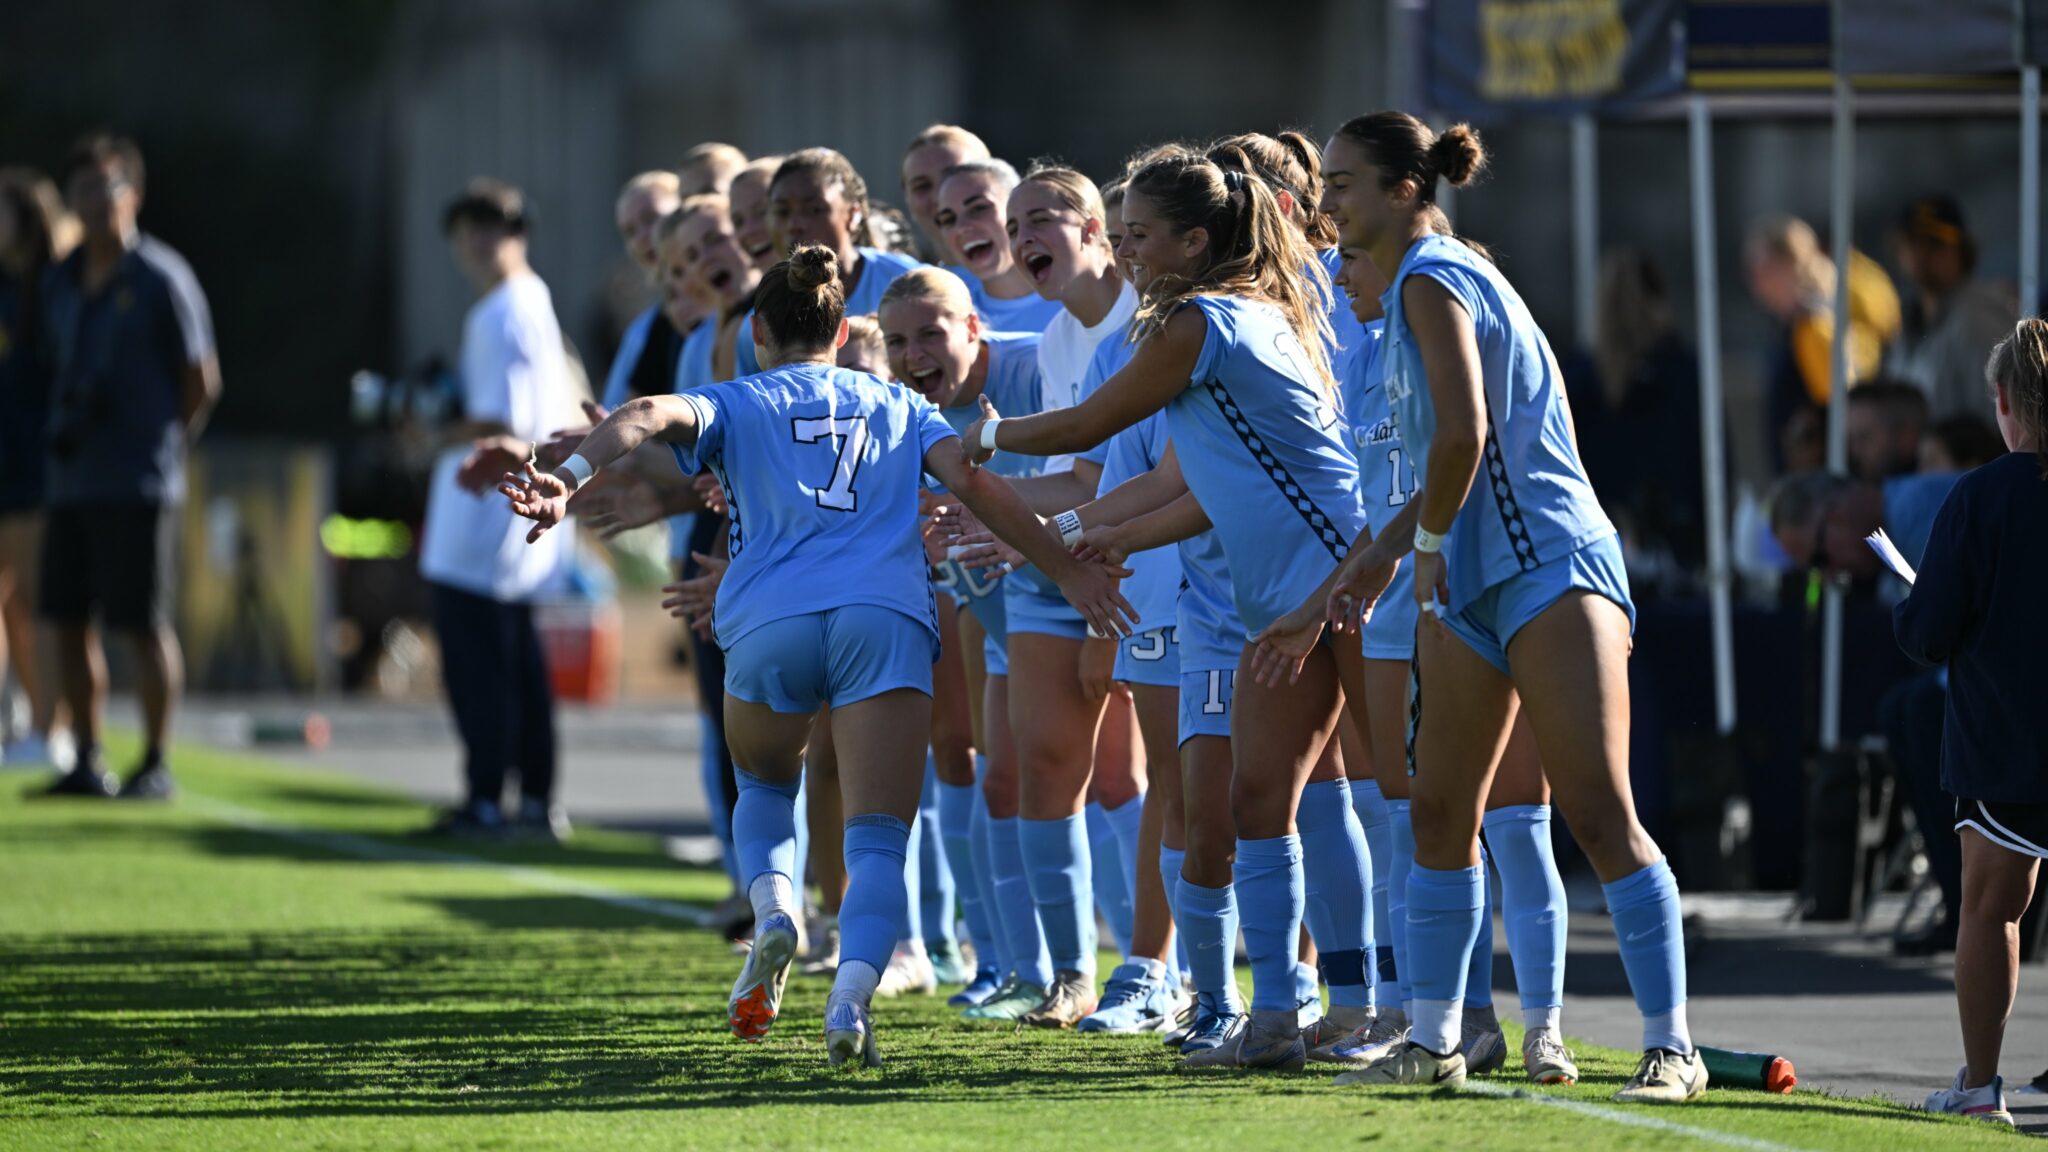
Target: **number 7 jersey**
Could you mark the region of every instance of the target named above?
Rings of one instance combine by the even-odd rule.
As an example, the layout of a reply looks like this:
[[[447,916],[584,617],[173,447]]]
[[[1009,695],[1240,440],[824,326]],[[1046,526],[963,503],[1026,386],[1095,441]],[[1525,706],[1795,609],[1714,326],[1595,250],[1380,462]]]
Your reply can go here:
[[[714,618],[717,641],[726,649],[753,629],[776,620],[855,604],[893,608],[937,631],[935,607],[917,523],[924,455],[935,445],[957,435],[931,403],[906,388],[855,371],[815,364],[797,364],[695,390],[681,397],[695,410],[701,431],[694,450],[671,446],[685,473],[709,466],[724,488],[730,507],[729,568],[716,596]]]

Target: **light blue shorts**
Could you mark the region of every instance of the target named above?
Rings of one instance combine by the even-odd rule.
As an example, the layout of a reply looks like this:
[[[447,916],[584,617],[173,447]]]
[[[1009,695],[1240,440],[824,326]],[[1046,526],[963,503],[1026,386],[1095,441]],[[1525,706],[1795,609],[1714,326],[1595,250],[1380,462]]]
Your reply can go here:
[[[1078,640],[1086,637],[1086,624],[1080,614],[1057,592],[1048,594],[1038,590],[1027,580],[1019,580],[1014,575],[1004,581],[1003,597],[1008,633],[1036,633]]]
[[[911,688],[930,696],[932,692],[932,665],[938,654],[937,635],[929,625],[894,609],[868,605],[851,605],[772,621],[748,632],[726,651],[725,692],[745,701],[769,707],[779,713],[809,713],[822,705],[843,706],[896,689]]]
[[[1006,643],[1000,642],[994,635],[985,635],[983,643],[983,652],[986,676],[1007,676],[1008,670]]]
[[[1229,737],[1235,670],[1182,672],[1180,679],[1178,742],[1183,743],[1196,736]]]
[[[1362,654],[1366,659],[1405,661],[1413,660],[1418,609],[1413,593],[1413,566],[1405,557],[1388,588],[1378,600],[1362,631]]]
[[[1119,640],[1112,678],[1123,683],[1162,687],[1179,687],[1180,681],[1178,632],[1176,628],[1168,626],[1129,635]]]
[[[1444,618],[1444,624],[1470,647],[1506,675],[1511,675],[1507,650],[1516,633],[1573,589],[1585,589],[1612,601],[1627,613],[1632,634],[1637,617],[1617,536],[1612,534],[1573,552],[1490,586],[1462,610]]]

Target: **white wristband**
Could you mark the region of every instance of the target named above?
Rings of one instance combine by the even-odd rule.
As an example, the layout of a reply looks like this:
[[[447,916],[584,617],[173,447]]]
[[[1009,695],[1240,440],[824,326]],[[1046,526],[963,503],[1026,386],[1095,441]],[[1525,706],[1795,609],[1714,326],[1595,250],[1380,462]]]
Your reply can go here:
[[[570,490],[580,489],[594,474],[596,469],[579,453],[570,455],[563,463],[561,469],[568,472],[575,480]]]
[[[993,452],[998,450],[996,442],[996,432],[998,425],[1002,422],[1002,418],[994,418],[987,421],[983,426],[980,438],[980,444],[983,449]]]
[[[1425,529],[1418,523],[1416,528],[1413,544],[1414,552],[1434,554],[1440,552],[1444,538],[1441,534],[1432,533]]]
[[[1068,510],[1060,513],[1053,519],[1053,525],[1060,535],[1062,544],[1070,549],[1080,542],[1085,530],[1076,510]]]

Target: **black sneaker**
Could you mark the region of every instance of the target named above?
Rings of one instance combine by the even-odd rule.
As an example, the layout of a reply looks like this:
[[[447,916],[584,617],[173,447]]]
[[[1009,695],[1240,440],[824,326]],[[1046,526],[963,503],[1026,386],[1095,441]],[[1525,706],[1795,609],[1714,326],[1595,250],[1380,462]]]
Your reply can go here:
[[[497,806],[485,803],[471,802],[443,811],[432,824],[420,831],[420,835],[469,839],[501,839],[506,831],[506,822]]]
[[[118,794],[121,799],[166,801],[174,798],[176,791],[175,783],[167,766],[160,762],[152,762],[145,765],[122,785]]]
[[[516,837],[523,840],[560,844],[570,837],[572,829],[563,807],[528,797],[522,801],[517,816],[510,824],[510,832]]]
[[[45,797],[62,797],[71,796],[104,799],[116,797],[121,791],[121,783],[118,778],[103,769],[96,757],[81,756],[74,768],[56,778],[53,782],[36,794]]]

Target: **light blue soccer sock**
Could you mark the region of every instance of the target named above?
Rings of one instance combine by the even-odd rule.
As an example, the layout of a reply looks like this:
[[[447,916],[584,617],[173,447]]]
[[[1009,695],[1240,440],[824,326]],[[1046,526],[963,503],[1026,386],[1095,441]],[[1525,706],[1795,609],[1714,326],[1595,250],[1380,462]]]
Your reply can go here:
[[[1119,856],[1118,876],[1130,896],[1131,905],[1134,911],[1137,888],[1137,870],[1140,853],[1141,830],[1146,794],[1142,792],[1115,809],[1103,806],[1101,810],[1113,833]]]
[[[1090,860],[1088,876],[1094,906],[1087,915],[1093,925],[1095,911],[1108,926],[1120,955],[1127,955],[1134,922],[1134,906],[1131,889],[1124,877],[1129,870],[1125,865],[1112,823],[1101,805],[1091,801],[1085,805],[1083,815]]]
[[[1175,988],[1180,987],[1185,980],[1192,978],[1192,970],[1189,962],[1188,939],[1183,916],[1179,902],[1180,877],[1185,857],[1185,850],[1170,848],[1162,844],[1160,849],[1159,870],[1170,915],[1176,928],[1175,936],[1177,968],[1172,974]]]
[[[935,760],[928,752],[919,812],[919,822],[924,830],[918,858],[920,873],[921,924],[925,941],[932,946],[957,946],[956,909],[956,881],[950,866],[940,820],[938,785]]]
[[[938,829],[950,870],[961,918],[965,920],[978,963],[987,965],[994,953],[991,929],[983,903],[974,858],[973,820],[975,799],[978,789],[974,784],[954,785],[941,781],[936,784],[938,803]]]
[[[801,913],[795,894],[796,781],[774,783],[737,769],[738,795],[732,819],[735,848],[740,868],[759,919],[777,911],[793,917]]]
[[[1485,812],[1483,824],[1500,879],[1502,916],[1526,1027],[1557,1029],[1562,1000],[1568,915],[1563,885],[1555,862],[1551,832],[1551,808],[1547,805],[1520,805]]]
[[[1020,818],[990,820],[990,849],[996,904],[1002,923],[1011,970],[1018,979],[1043,987],[1051,983],[1052,969],[1020,844]]]
[[[972,807],[970,823],[973,855],[972,876],[979,894],[983,917],[988,929],[985,949],[980,952],[976,962],[980,968],[991,969],[1000,977],[1009,974],[1008,948],[1002,917],[995,895],[995,871],[990,853],[992,826],[982,782],[987,772],[987,759],[978,753],[975,758],[977,781],[973,788]]]
[[[1407,918],[1408,886],[1413,865],[1414,849],[1409,800],[1386,800],[1389,823],[1388,933],[1395,956],[1395,971],[1398,1006],[1404,1014],[1409,1012],[1414,997],[1412,987],[1412,962],[1408,947],[1408,925]]]
[[[1458,1050],[1461,1038],[1461,1011],[1470,960],[1484,906],[1484,870],[1480,867],[1443,871],[1415,864],[1410,871],[1407,888],[1409,983],[1413,997],[1410,1013],[1412,1041],[1441,1056]]]
[[[1470,956],[1463,1001],[1467,1008],[1492,1010],[1492,993],[1493,959],[1495,936],[1492,916],[1494,909],[1489,864],[1491,859],[1482,843],[1480,863],[1482,906],[1473,947]]]
[[[1621,957],[1644,1022],[1644,1049],[1663,1048],[1683,1053],[1693,1051],[1686,1016],[1686,975],[1683,948],[1682,913],[1677,885],[1665,859],[1661,859],[1603,888],[1619,944]]]
[[[1030,887],[1054,971],[1077,971],[1092,978],[1095,971],[1095,934],[1093,910],[1089,902],[1090,849],[1085,819],[1077,813],[1057,820],[1019,820],[1019,838]]]
[[[794,812],[805,814],[794,819],[794,847],[791,873],[798,895],[798,905],[800,909],[804,904],[805,881],[808,874],[808,854],[810,837],[807,800],[808,792],[807,767],[797,780],[794,798]]]
[[[843,855],[849,883],[840,914],[840,961],[842,968],[851,963],[869,964],[878,973],[887,966],[898,939],[908,894],[903,885],[910,830],[903,822],[885,814],[863,814],[846,821]]]
[[[712,832],[720,844],[722,864],[729,878],[736,884],[743,881],[731,821],[732,813],[725,800],[724,763],[719,751],[719,727],[710,715],[700,712],[700,782],[706,798]]]
[[[1183,917],[1180,927],[1188,942],[1189,961],[1197,993],[1211,998],[1218,1010],[1232,1015],[1244,1011],[1235,980],[1234,963],[1240,918],[1234,885],[1210,889],[1182,878],[1178,879],[1176,909]]]
[[[898,927],[900,942],[918,949],[923,949],[923,932],[921,899],[922,873],[919,861],[922,845],[927,836],[927,826],[921,815],[915,815],[908,826],[906,854],[903,864],[906,901]]]
[[[1362,827],[1371,861],[1372,893],[1372,917],[1374,952],[1371,975],[1377,1004],[1398,1007],[1399,998],[1392,941],[1394,928],[1389,911],[1389,886],[1391,862],[1391,830],[1386,802],[1376,780],[1351,781],[1353,807]]]
[[[1350,782],[1339,779],[1305,785],[1296,815],[1305,879],[1305,916],[1317,949],[1323,981],[1329,985],[1330,1006],[1371,1007],[1374,1003],[1373,990],[1365,966],[1372,944],[1371,861],[1361,826],[1352,807]]]
[[[1253,1011],[1293,1012],[1297,1007],[1297,957],[1305,897],[1300,838],[1294,834],[1280,837],[1254,840],[1239,838],[1233,875],[1246,947],[1253,975]]]

